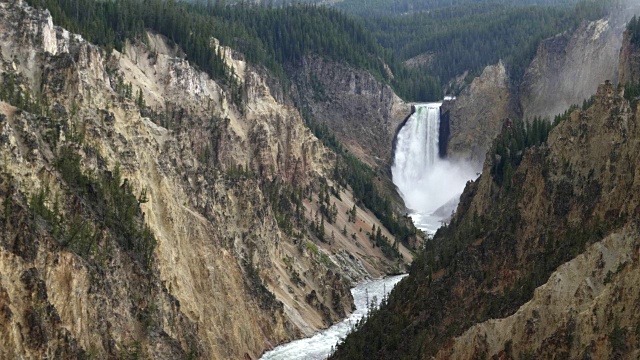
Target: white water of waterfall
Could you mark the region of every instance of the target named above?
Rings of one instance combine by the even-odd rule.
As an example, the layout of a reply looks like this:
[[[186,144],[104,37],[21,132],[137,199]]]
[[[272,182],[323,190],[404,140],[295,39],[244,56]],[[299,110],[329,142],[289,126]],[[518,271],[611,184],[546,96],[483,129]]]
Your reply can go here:
[[[407,121],[397,135],[394,161],[392,168],[393,182],[397,187],[407,206],[411,211],[410,215],[418,228],[433,234],[448,217],[455,208],[467,181],[475,178],[476,174],[472,167],[467,164],[459,162],[455,163],[439,157],[440,103],[415,105],[415,111]]]

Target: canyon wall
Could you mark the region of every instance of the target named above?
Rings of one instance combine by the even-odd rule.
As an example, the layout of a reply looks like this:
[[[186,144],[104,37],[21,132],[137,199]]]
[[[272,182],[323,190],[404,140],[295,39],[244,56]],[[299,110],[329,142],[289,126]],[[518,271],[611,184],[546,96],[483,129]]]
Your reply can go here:
[[[607,18],[591,22],[584,22],[573,31],[563,33],[542,41],[538,47],[535,57],[527,68],[521,81],[513,83],[508,74],[504,74],[500,64],[488,66],[483,73],[468,86],[448,108],[451,122],[450,152],[453,157],[469,160],[481,166],[488,148],[500,129],[501,124],[507,119],[521,118],[531,121],[536,117],[553,121],[554,117],[563,113],[572,105],[581,105],[592,97],[597,86],[607,80],[617,84],[620,76],[624,77],[621,81],[626,83],[626,78],[633,78],[630,65],[634,60],[632,47],[628,39],[622,40],[626,24],[638,8],[635,4],[614,10]]]
[[[475,78],[469,86],[465,88],[457,99],[446,103],[442,109],[443,113],[448,113],[450,135],[447,150],[447,156],[453,160],[462,160],[477,164],[481,164],[490,144],[500,130],[505,119],[516,117],[517,113],[516,99],[510,88],[507,71],[503,63],[486,67],[481,76]]]
[[[563,113],[572,105],[580,105],[594,94],[594,89],[601,83],[608,80],[617,85],[618,79],[618,60],[625,26],[625,22],[617,16],[612,16],[608,18],[592,22],[585,22],[571,33],[565,33],[543,41],[539,46],[536,56],[526,71],[519,90],[523,118],[530,119],[537,117],[545,118],[552,121],[555,116]]]
[[[3,230],[0,245],[0,357],[64,358],[145,356],[152,358],[257,358],[266,349],[328,326],[353,310],[349,287],[364,279],[398,271],[413,257],[401,244],[399,248],[405,259],[389,259],[366,236],[376,226],[390,239],[394,239],[369,210],[357,206],[354,222],[345,213],[355,205],[350,189],[340,188],[330,179],[337,155],[322,145],[305,126],[299,111],[281,98],[283,92],[264,70],[247,65],[241,54],[222,47],[228,67],[232,67],[246,95],[241,106],[232,100],[231,91],[188,63],[180,51],[159,35],[148,33],[145,43],[127,43],[122,50],[110,53],[55,25],[47,12],[30,8],[22,1],[0,2],[0,68],[5,102],[0,102],[0,151],[2,159],[0,226]],[[324,238],[308,231],[325,202],[334,206],[336,220],[323,222]]]
[[[344,64],[326,60],[313,56],[307,56],[294,68],[293,73],[297,100],[302,108],[308,111],[310,116],[322,124],[326,124],[351,153],[372,166],[387,166],[392,160],[392,148],[397,128],[411,114],[411,106],[400,99],[389,86],[376,79],[369,72],[354,69]]]

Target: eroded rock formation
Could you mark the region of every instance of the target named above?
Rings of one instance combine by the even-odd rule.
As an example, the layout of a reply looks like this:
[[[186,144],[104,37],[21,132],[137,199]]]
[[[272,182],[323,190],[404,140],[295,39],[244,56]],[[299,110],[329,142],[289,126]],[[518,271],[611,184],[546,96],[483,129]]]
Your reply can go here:
[[[12,83],[9,100],[21,109],[0,101],[1,206],[0,213],[0,357],[76,358],[84,354],[100,358],[119,357],[134,354],[156,358],[257,358],[265,349],[330,325],[353,310],[349,289],[355,282],[401,268],[403,261],[390,261],[365,236],[374,226],[393,238],[369,210],[357,208],[356,223],[347,220],[346,210],[355,206],[350,191],[344,189],[326,197],[337,210],[336,221],[325,224],[325,243],[306,231],[306,224],[314,221],[320,208],[319,191],[335,187],[329,178],[337,155],[324,147],[306,128],[297,109],[283,101],[277,82],[242,60],[242,54],[222,49],[248,95],[240,109],[233,101],[228,90],[194,68],[163,37],[149,33],[146,44],[127,44],[122,51],[109,53],[54,25],[49,13],[31,8],[21,1],[0,2],[0,70],[5,91]],[[400,245],[406,262],[412,255]],[[313,302],[304,301],[313,292]]]
[[[502,63],[492,66],[486,67],[481,76],[475,78],[471,84],[463,90],[462,94],[454,101],[444,107],[443,112],[448,113],[450,136],[447,151],[448,157],[455,160],[463,160],[478,164],[482,163],[489,146],[501,128],[503,121],[509,118],[514,118],[518,112],[515,98],[511,91],[507,71]]]
[[[392,146],[397,129],[405,118],[411,113],[411,106],[402,101],[389,86],[379,81],[366,71],[354,69],[346,65],[321,59],[315,56],[306,56],[295,70],[294,78],[299,102],[318,121],[327,125],[355,156],[372,165],[379,166],[386,166],[392,161]]]

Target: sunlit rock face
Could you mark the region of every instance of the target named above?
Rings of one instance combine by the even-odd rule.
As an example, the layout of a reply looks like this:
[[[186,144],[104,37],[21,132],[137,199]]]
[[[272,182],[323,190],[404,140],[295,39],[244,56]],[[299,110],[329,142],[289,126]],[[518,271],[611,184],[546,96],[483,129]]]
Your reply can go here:
[[[412,254],[400,245],[405,260],[389,260],[365,235],[374,226],[391,239],[391,235],[370,212],[356,206],[358,225],[347,220],[346,211],[355,205],[349,189],[329,199],[339,212],[334,223],[324,226],[331,243],[318,240],[301,225],[289,232],[282,230],[266,189],[269,184],[280,191],[293,186],[309,195],[300,199],[300,215],[310,222],[319,209],[318,188],[330,178],[337,155],[322,145],[305,125],[298,110],[278,97],[277,85],[264,71],[250,66],[233,50],[224,48],[225,60],[243,84],[247,95],[242,107],[233,102],[230,90],[190,64],[176,45],[157,34],[148,33],[145,42],[125,44],[122,52],[109,52],[55,25],[48,11],[32,9],[23,1],[0,1],[0,75],[13,77],[14,87],[40,101],[41,108],[20,109],[0,101],[0,346],[0,358],[80,358],[88,353],[97,358],[118,358],[134,352],[147,358],[170,359],[194,357],[219,359],[254,358],[278,344],[311,334],[345,318],[352,310],[351,286],[365,279],[380,276],[411,260]],[[98,199],[104,179],[109,179],[119,169],[120,179],[116,189],[133,189],[136,204],[134,221],[155,237],[151,264],[146,268],[116,239],[103,211],[111,203]],[[59,169],[63,148],[77,159],[77,176],[69,178],[69,168]],[[121,91],[124,85],[144,100],[145,107]],[[38,214],[29,198],[42,193]],[[87,176],[87,186],[73,186],[80,173]],[[56,213],[55,229],[41,214]],[[73,236],[80,229],[93,236]],[[313,302],[304,301],[313,292]]]

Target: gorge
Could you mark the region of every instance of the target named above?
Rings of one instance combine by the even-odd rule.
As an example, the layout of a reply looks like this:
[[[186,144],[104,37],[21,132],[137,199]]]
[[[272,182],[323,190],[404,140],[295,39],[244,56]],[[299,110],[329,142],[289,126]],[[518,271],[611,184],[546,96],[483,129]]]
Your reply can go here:
[[[371,19],[376,31],[342,13],[318,5],[269,6],[162,0],[0,0],[0,359],[284,359],[547,358],[640,358],[640,221],[640,102],[640,23],[624,25],[640,8],[623,8],[624,0],[583,0],[575,7],[515,7],[505,12],[482,0],[472,7],[434,11],[433,16],[405,16],[392,22]],[[422,22],[447,28],[424,46],[408,41],[431,36]],[[602,4],[612,1],[622,15],[607,17]],[[495,27],[483,27],[483,16],[504,15]],[[419,56],[382,41],[387,33]]]
[[[442,223],[449,220],[459,201],[460,196],[468,180],[476,179],[477,175],[471,164],[461,161],[452,161],[446,158],[446,149],[441,146],[442,132],[446,133],[445,125],[440,121],[442,102],[413,105],[412,112],[399,127],[393,148],[392,179],[404,201],[416,226],[429,234],[434,234]],[[380,302],[406,274],[377,280],[367,281],[351,289],[356,309],[349,317],[327,329],[316,333],[309,337],[281,345],[263,355],[261,360],[292,359],[308,359],[321,360],[330,355],[335,345],[354,329],[356,324],[366,318],[370,306],[377,306]]]
[[[2,82],[0,108],[0,230],[0,358],[78,358],[89,354],[96,358],[121,358],[125,357],[226,359],[247,357],[254,358],[282,343],[308,336],[345,318],[354,308],[350,288],[366,280],[402,271],[414,255],[389,232],[380,219],[359,200],[376,189],[354,196],[348,179],[333,176],[338,165],[345,175],[351,168],[308,129],[300,112],[281,97],[282,85],[262,68],[248,63],[242,54],[225,47],[215,47],[225,67],[242,85],[242,103],[232,92],[230,85],[188,62],[181,47],[157,32],[145,31],[118,50],[102,48],[56,24],[50,12],[21,1],[0,1],[0,73]],[[365,167],[364,179],[370,184],[375,180]],[[387,206],[388,223],[397,218]],[[380,235],[373,242],[370,237],[374,227]]]
[[[399,127],[393,148],[392,179],[404,201],[412,219],[417,227],[431,235],[445,222],[449,220],[459,201],[460,196],[468,180],[476,179],[477,175],[471,164],[461,161],[452,161],[446,158],[446,149],[441,146],[442,133],[446,133],[446,124],[440,120],[442,102],[412,105],[412,112]],[[261,359],[265,360],[286,359],[323,359],[330,355],[335,345],[354,329],[355,325],[365,317],[371,305],[378,305],[380,301],[405,275],[363,282],[351,289],[356,310],[344,320],[309,337],[281,345],[263,355]]]

